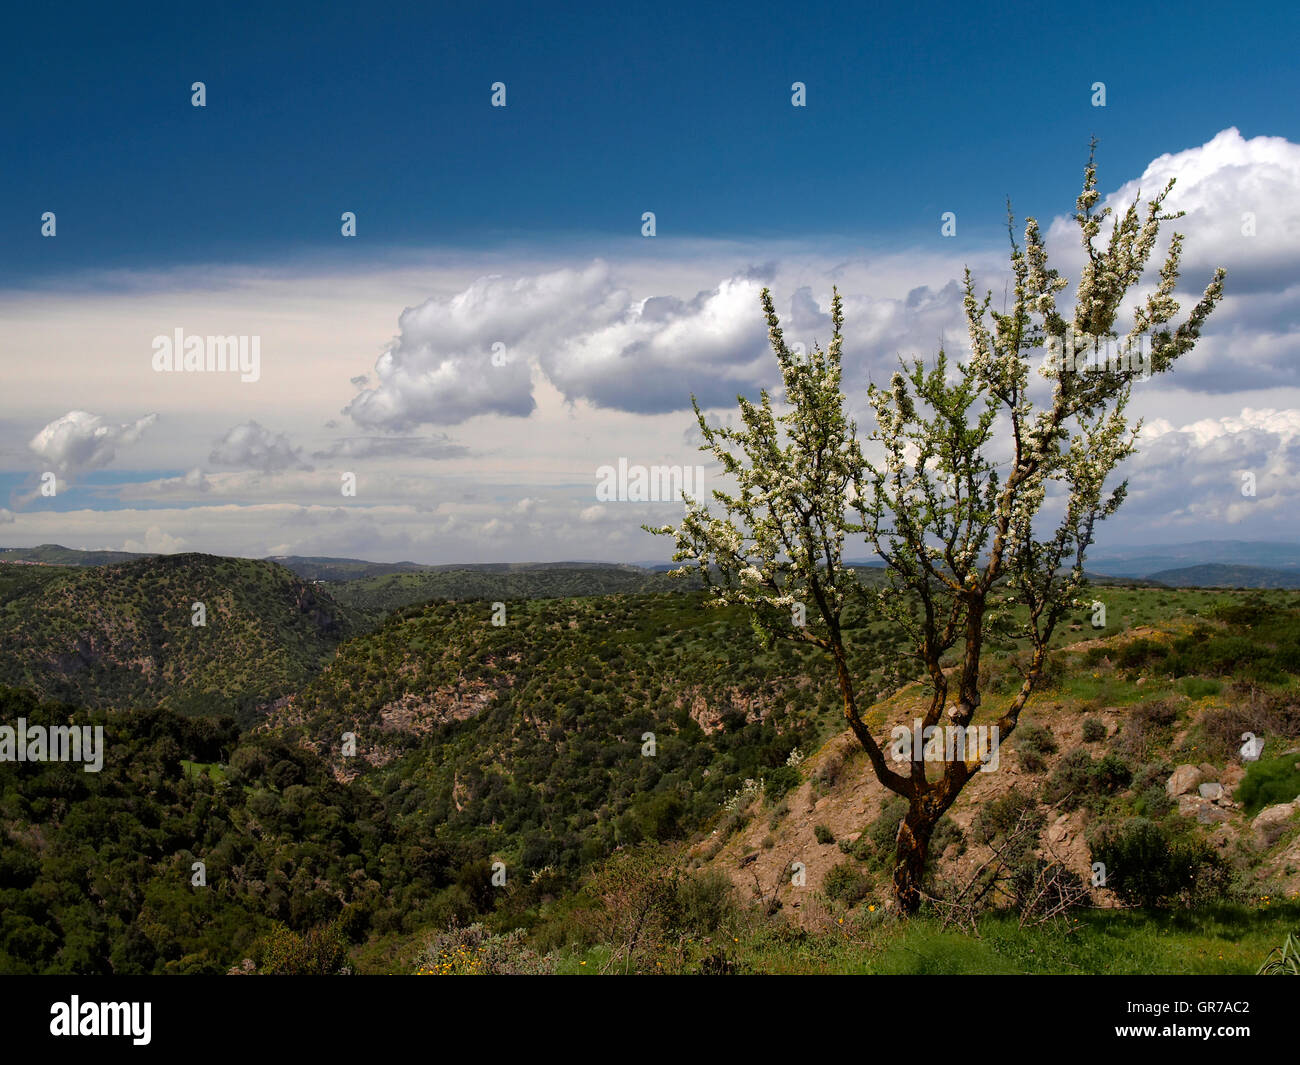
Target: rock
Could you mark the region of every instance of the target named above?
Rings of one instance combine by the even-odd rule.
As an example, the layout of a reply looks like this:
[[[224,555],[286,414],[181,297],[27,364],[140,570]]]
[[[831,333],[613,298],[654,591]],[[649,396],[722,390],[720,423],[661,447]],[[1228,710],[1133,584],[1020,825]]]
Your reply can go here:
[[[1237,764],[1230,764],[1219,776],[1219,782],[1223,784],[1226,788],[1232,788],[1243,779],[1245,771],[1241,765]]]
[[[1195,817],[1198,823],[1205,825],[1222,823],[1228,819],[1228,813],[1218,807],[1211,801],[1198,795],[1190,794],[1179,795],[1177,802],[1177,812],[1184,817]]]
[[[1261,811],[1251,823],[1260,846],[1269,847],[1287,830],[1288,823],[1300,807],[1300,799],[1292,802],[1270,806]]]
[[[1218,781],[1219,777],[1217,769],[1212,765],[1208,763],[1203,763],[1198,767],[1201,770],[1203,781]]]
[[[1203,778],[1200,769],[1194,765],[1186,764],[1177,767],[1171,775],[1166,784],[1166,792],[1171,799],[1185,794],[1197,788]]]
[[[1224,795],[1224,790],[1221,784],[1214,782],[1204,782],[1199,785],[1198,791],[1201,798],[1213,801],[1221,799]]]

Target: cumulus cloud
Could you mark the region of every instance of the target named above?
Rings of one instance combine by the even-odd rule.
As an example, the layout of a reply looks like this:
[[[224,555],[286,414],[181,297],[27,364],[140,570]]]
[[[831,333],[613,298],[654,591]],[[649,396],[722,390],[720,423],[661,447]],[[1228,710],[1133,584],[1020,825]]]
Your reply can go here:
[[[615,297],[608,266],[599,260],[583,270],[564,269],[526,278],[483,277],[450,298],[431,298],[419,306],[406,309],[399,318],[399,336],[375,364],[376,386],[360,392],[344,410],[361,427],[401,431],[423,424],[448,425],[460,423],[482,413],[526,417],[535,408],[528,359],[538,357],[548,344],[558,343]]]
[[[567,401],[643,415],[688,410],[693,394],[705,408],[732,404],[736,395],[779,386],[759,297],[777,269],[773,263],[741,266],[687,298],[661,292],[635,294],[599,259],[587,266],[513,278],[485,275],[454,295],[431,299],[399,316],[400,335],[375,365],[375,385],[363,389],[344,410],[362,428],[401,432],[422,425],[455,425],[478,415],[529,416],[535,409],[533,366]],[[954,330],[964,336],[958,262],[943,264],[937,287],[915,286],[897,295],[844,291],[848,327],[844,349],[846,384],[864,387],[870,373],[892,371],[899,357],[934,352]],[[809,347],[830,342],[830,280],[818,291],[806,284],[775,298],[788,344]]]
[[[1235,127],[1223,130],[1204,145],[1154,158],[1139,177],[1124,183],[1102,201],[1119,213],[1141,192],[1146,198],[1164,188],[1170,179],[1177,181],[1165,205],[1186,215],[1171,225],[1189,236],[1184,263],[1186,270],[1207,274],[1220,264],[1232,270],[1235,292],[1275,291],[1281,278],[1295,279],[1295,266],[1300,257],[1300,146],[1281,137],[1258,136],[1246,140]]]
[[[144,431],[158,419],[155,414],[146,415],[133,422],[120,425],[105,424],[102,416],[81,410],[73,410],[46,425],[29,443],[29,448],[56,469],[63,471],[87,471],[107,466],[117,457],[118,449],[136,442]]]
[[[1205,418],[1179,426],[1161,418],[1144,424],[1130,482],[1130,497],[1121,513],[1131,522],[1178,525],[1200,529],[1226,526],[1253,526],[1257,537],[1290,534],[1290,518],[1300,506],[1300,410],[1242,409],[1239,414]]]
[[[360,427],[399,431],[423,424],[457,424],[482,413],[527,417],[535,408],[530,361],[566,399],[637,414],[687,410],[693,393],[705,407],[732,402],[738,392],[752,392],[775,379],[759,297],[763,282],[747,267],[686,299],[660,293],[635,299],[612,279],[610,268],[599,260],[583,270],[562,270],[524,278],[482,277],[456,296],[430,300],[400,316],[400,337],[375,365],[376,386],[361,392],[345,410]],[[904,299],[854,301],[854,345],[845,352],[848,362],[893,359],[917,330],[937,335],[958,321],[960,296],[952,284],[938,292],[917,288]],[[829,288],[821,305],[808,286],[794,292],[785,323],[792,344],[829,341]]]
[[[270,473],[291,469],[312,470],[311,466],[303,460],[301,449],[293,445],[286,434],[269,431],[253,420],[230,428],[209,454],[209,461],[215,464]]]
[[[122,550],[127,552],[151,554],[170,554],[180,552],[187,542],[182,538],[174,536],[164,530],[158,525],[150,525],[146,531],[143,540],[128,539],[124,542]]]
[[[766,327],[759,304],[760,282],[734,276],[686,301],[669,296],[652,296],[633,303],[601,324],[543,352],[539,364],[555,386],[569,399],[584,398],[599,406],[644,413],[655,413],[686,408],[693,391],[706,406],[733,400],[737,392],[753,385],[760,373],[754,363],[767,355]]]
[[[760,290],[784,272],[776,262],[742,266],[690,297],[652,291],[632,292],[607,263],[598,260],[585,267],[519,277],[485,276],[451,296],[433,298],[401,314],[397,340],[375,365],[376,384],[363,390],[345,410],[362,427],[401,431],[423,424],[457,424],[479,414],[529,415],[535,408],[530,363],[569,401],[646,414],[687,409],[693,392],[705,407],[728,405],[737,394],[777,385],[758,299]],[[1234,127],[1198,147],[1157,157],[1135,178],[1116,187],[1102,202],[1119,214],[1139,193],[1148,198],[1177,178],[1166,207],[1186,213],[1175,225],[1186,238],[1180,294],[1186,310],[1219,264],[1229,269],[1228,297],[1215,314],[1199,348],[1179,368],[1181,386],[1215,392],[1300,380],[1300,146],[1278,137],[1243,138]],[[854,394],[895,367],[899,357],[930,356],[942,345],[961,357],[966,349],[959,260],[933,262],[934,280],[902,291],[845,287],[845,387]],[[830,281],[837,267],[818,290],[807,283],[776,297],[789,343],[829,342]],[[1054,265],[1075,281],[1083,258],[1074,220],[1061,214],[1046,227]],[[973,255],[978,286],[1001,287],[1006,260]]]
[[[1300,384],[1300,145],[1279,137],[1243,138],[1236,128],[1225,129],[1204,145],[1154,158],[1139,177],[1123,183],[1101,201],[1119,216],[1140,192],[1145,202],[1173,179],[1177,181],[1164,206],[1185,216],[1163,226],[1165,238],[1175,230],[1186,235],[1178,296],[1186,314],[1218,265],[1228,270],[1224,301],[1216,310],[1196,350],[1181,361],[1175,371],[1180,387],[1212,392]],[[1082,253],[1074,220],[1058,216],[1048,229],[1049,253],[1071,278],[1077,278]],[[1153,267],[1163,261],[1162,249],[1157,249]],[[1108,222],[1098,243],[1109,235]]]

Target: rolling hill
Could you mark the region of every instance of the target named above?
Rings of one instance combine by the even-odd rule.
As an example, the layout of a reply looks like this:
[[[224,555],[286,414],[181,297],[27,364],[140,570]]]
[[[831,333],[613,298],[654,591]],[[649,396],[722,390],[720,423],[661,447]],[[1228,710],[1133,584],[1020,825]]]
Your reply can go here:
[[[329,658],[340,641],[360,630],[356,617],[321,590],[271,562],[182,553],[96,567],[0,566],[0,683],[30,690],[45,698],[92,707],[164,706],[186,713],[232,713],[248,721],[258,708],[302,686]],[[195,603],[204,604],[205,625],[193,625]]]
[[[1300,570],[1278,569],[1250,566],[1213,563],[1163,570],[1152,574],[1150,579],[1171,587],[1286,589],[1300,589]]]

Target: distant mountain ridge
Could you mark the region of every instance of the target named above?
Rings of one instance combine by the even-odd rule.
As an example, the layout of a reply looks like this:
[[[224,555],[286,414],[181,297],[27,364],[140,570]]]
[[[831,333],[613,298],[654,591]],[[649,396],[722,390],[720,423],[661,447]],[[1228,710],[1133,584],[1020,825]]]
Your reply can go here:
[[[389,609],[428,598],[483,598],[497,593],[522,596],[592,594],[656,589],[677,564],[651,561],[628,563],[597,561],[462,563],[375,562],[345,557],[285,555],[262,559],[282,566],[306,581],[338,583],[388,578],[387,585],[375,584],[369,607],[381,602]],[[1100,584],[1138,580],[1180,587],[1300,588],[1300,543],[1209,540],[1155,547],[1099,548],[1088,556],[1088,576]],[[80,550],[44,543],[32,548],[0,547],[0,563],[21,563],[73,567],[101,566],[164,556],[109,550]],[[878,559],[845,559],[848,567],[877,570],[883,565]],[[396,581],[400,575],[422,575],[418,581]],[[343,594],[366,599],[356,589]],[[591,590],[582,591],[584,578]]]
[[[1151,575],[1149,579],[1172,587],[1300,589],[1300,569],[1274,569],[1252,566],[1217,564],[1204,564],[1160,571]]]
[[[1162,571],[1209,565],[1255,567],[1272,570],[1300,569],[1300,543],[1265,541],[1207,540],[1195,542],[1126,548],[1097,548],[1088,555],[1088,565],[1113,576],[1148,576],[1154,578]]]

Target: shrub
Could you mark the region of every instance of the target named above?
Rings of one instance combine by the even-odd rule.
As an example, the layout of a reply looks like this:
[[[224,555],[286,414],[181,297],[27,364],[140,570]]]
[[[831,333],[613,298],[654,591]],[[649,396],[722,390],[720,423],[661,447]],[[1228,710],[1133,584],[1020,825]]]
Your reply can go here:
[[[1150,908],[1167,906],[1177,902],[1193,905],[1221,887],[1228,873],[1220,858],[1208,844],[1191,836],[1178,835],[1142,816],[1128,819],[1120,829],[1103,830],[1091,845],[1092,861],[1103,863],[1106,869],[1106,885],[1126,904]]]
[[[312,928],[301,934],[293,931],[283,924],[277,924],[270,933],[261,940],[257,949],[259,971],[266,975],[335,975],[343,973],[347,964],[347,939],[337,922]]]
[[[896,841],[900,823],[908,811],[908,801],[901,796],[891,794],[882,804],[880,812],[868,827],[864,834],[882,853],[892,847]]]
[[[1289,802],[1300,795],[1300,771],[1294,767],[1300,762],[1300,753],[1292,752],[1249,764],[1244,777],[1235,792],[1235,799],[1244,805],[1247,814],[1252,817],[1266,806]]]
[[[712,935],[734,911],[733,885],[727,875],[716,869],[709,869],[692,875],[684,876],[678,885],[677,894],[678,912],[677,923],[681,930],[701,935]]]
[[[815,837],[818,843],[823,845],[835,843],[835,837],[831,830],[824,824],[817,824],[814,830]]]
[[[1089,892],[1080,877],[1051,856],[1041,856],[1038,852],[1041,831],[1046,825],[1046,814],[1035,796],[1012,792],[985,805],[972,822],[971,833],[982,843],[996,849],[996,856],[978,873],[968,908],[971,917],[992,905],[1008,904],[1024,918],[1048,919],[1061,916],[1085,900]]]
[[[1134,801],[1134,810],[1139,816],[1154,820],[1162,818],[1172,811],[1175,803],[1169,797],[1163,784],[1153,784],[1140,791]]]
[[[815,791],[819,794],[824,794],[832,790],[842,771],[856,752],[844,746],[840,745],[825,755],[821,760],[812,777]]]
[[[1219,681],[1193,676],[1188,676],[1182,682],[1182,690],[1191,699],[1197,699],[1220,694],[1223,685]]]
[[[775,802],[799,785],[801,779],[798,769],[793,766],[785,765],[768,772],[765,777],[764,788],[764,794],[769,802]]]
[[[850,860],[840,863],[828,872],[823,884],[823,892],[830,899],[851,906],[859,902],[868,895],[872,887],[872,881],[869,875],[860,869],[856,862]]]
[[[653,968],[653,960],[668,942],[677,938],[675,931],[681,920],[680,885],[683,872],[664,850],[643,846],[617,850],[593,874],[585,890],[599,905],[593,914],[596,939],[612,947],[607,969],[619,968],[626,973]]]
[[[1070,751],[1060,761],[1045,786],[1044,795],[1049,803],[1060,803],[1064,809],[1072,810],[1083,804],[1093,791],[1093,781],[1094,761],[1088,752],[1080,747]]]
[[[1084,742],[1097,742],[1106,738],[1107,732],[1106,725],[1100,719],[1093,717],[1085,717],[1082,723],[1082,738]]]
[[[1166,744],[1171,737],[1171,726],[1177,718],[1177,707],[1166,699],[1157,699],[1138,704],[1130,709],[1115,744],[1116,751],[1130,762],[1146,763],[1157,748]]]
[[[659,841],[666,841],[680,838],[683,833],[682,820],[686,812],[685,804],[675,792],[663,791],[641,797],[633,806],[630,813],[637,830],[637,838]]]
[[[979,843],[989,845],[1000,839],[1004,838],[1023,822],[1028,834],[1036,837],[1046,824],[1046,818],[1035,796],[1016,792],[1010,792],[983,805],[972,822],[971,832]]]
[[[414,963],[416,975],[533,975],[553,973],[554,963],[550,957],[541,957],[525,945],[526,932],[521,928],[502,934],[492,934],[479,923],[463,927],[453,927],[432,937]]]
[[[1112,793],[1122,790],[1128,786],[1132,779],[1132,771],[1120,756],[1114,753],[1106,753],[1093,767],[1093,778],[1094,790]]]
[[[1300,737],[1300,705],[1289,692],[1265,693],[1247,684],[1233,684],[1229,691],[1229,707],[1204,713],[1200,719],[1208,752],[1213,756],[1222,759],[1235,755],[1242,743],[1241,737],[1244,732],[1290,738]]]
[[[1117,650],[1115,657],[1116,667],[1126,671],[1134,671],[1148,665],[1157,665],[1162,663],[1170,656],[1170,647],[1146,638],[1139,638],[1124,645]]]
[[[1057,752],[1058,747],[1051,731],[1044,726],[1031,722],[1019,726],[1015,733],[1016,746],[1022,766],[1029,772],[1040,773],[1047,769],[1046,756]]]
[[[1159,786],[1163,793],[1165,782],[1173,770],[1173,766],[1164,760],[1144,763],[1135,774],[1131,785],[1135,793],[1140,794],[1150,787]]]
[[[841,852],[859,861],[869,861],[877,852],[877,848],[868,834],[864,832],[860,834],[856,840],[851,841],[843,839],[838,842],[838,846]]]
[[[701,959],[695,970],[697,975],[741,975],[749,973],[752,968],[745,963],[732,960],[722,951],[717,951]]]
[[[940,856],[951,846],[956,845],[958,854],[964,853],[966,846],[965,835],[955,821],[946,815],[941,818],[936,826],[931,840],[929,853],[935,856]]]

